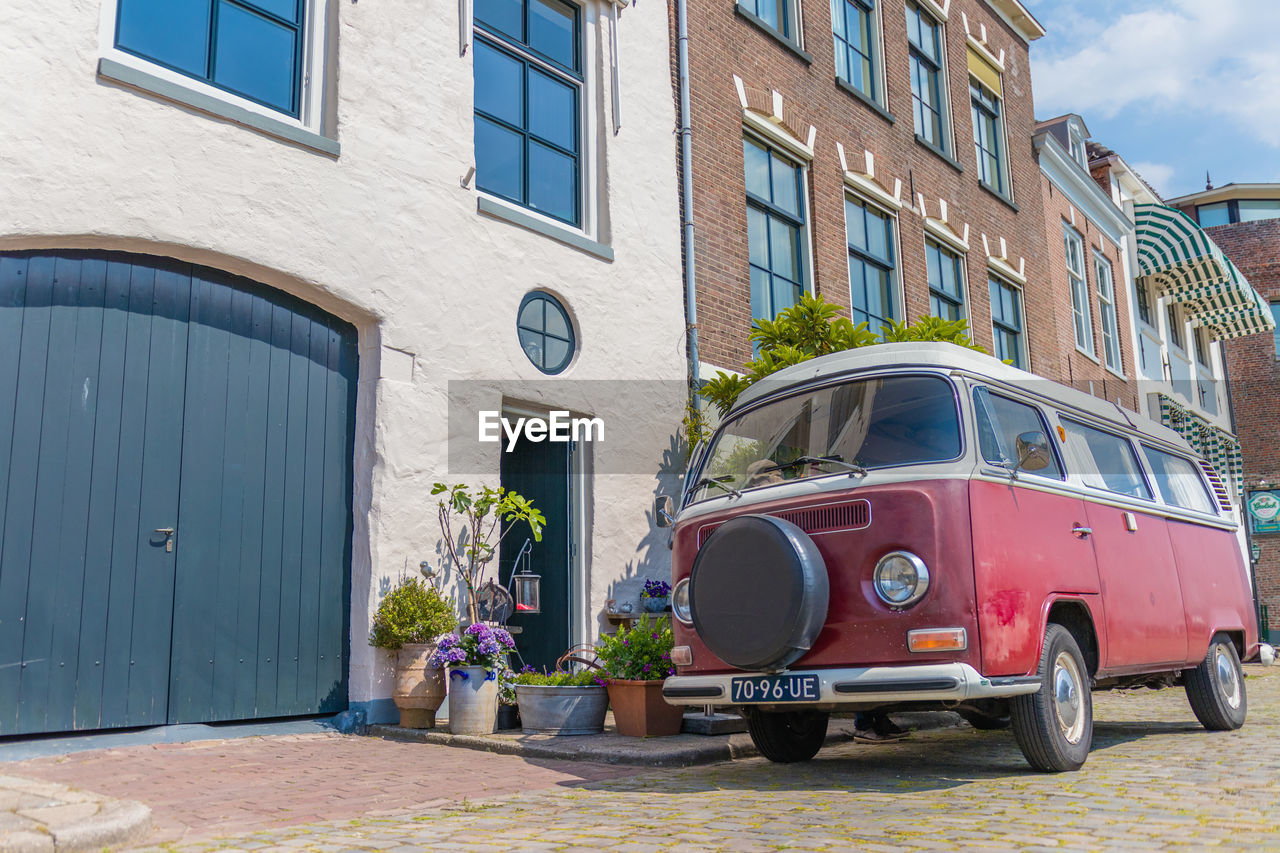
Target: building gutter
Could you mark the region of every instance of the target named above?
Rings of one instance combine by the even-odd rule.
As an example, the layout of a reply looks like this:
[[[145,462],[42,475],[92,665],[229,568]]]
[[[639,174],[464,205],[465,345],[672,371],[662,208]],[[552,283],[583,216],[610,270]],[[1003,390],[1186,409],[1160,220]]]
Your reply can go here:
[[[680,148],[682,235],[684,254],[684,274],[687,342],[689,366],[688,376],[691,394],[696,394],[700,388],[700,363],[696,306],[693,196],[691,139],[690,95],[687,19],[687,0],[676,0],[677,32],[677,58],[680,108]]]

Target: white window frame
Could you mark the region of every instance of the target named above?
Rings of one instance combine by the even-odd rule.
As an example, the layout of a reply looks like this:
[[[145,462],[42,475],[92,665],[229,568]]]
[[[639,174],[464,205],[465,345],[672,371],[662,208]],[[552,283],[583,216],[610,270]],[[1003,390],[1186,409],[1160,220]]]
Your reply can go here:
[[[923,236],[923,243],[926,254],[926,285],[931,299],[934,293],[934,289],[928,280],[928,258],[929,244],[932,243],[941,249],[956,256],[959,269],[960,317],[965,320],[971,320],[970,305],[970,296],[968,284],[967,253],[959,250],[952,242],[938,238],[932,231],[926,230]]]
[[[1098,361],[1092,326],[1091,300],[1089,299],[1083,236],[1068,224],[1063,222],[1064,246],[1064,262],[1068,275],[1072,305],[1073,327],[1073,339],[1077,350],[1095,362]],[[1072,247],[1076,248],[1079,261],[1079,270],[1072,268]],[[1082,330],[1085,346],[1081,346]]]
[[[913,133],[916,139],[927,147],[940,152],[948,159],[955,159],[955,142],[954,123],[950,87],[949,52],[947,44],[947,17],[936,14],[936,4],[930,0],[913,0],[923,15],[932,19],[939,29],[940,61],[939,81],[940,111],[940,131],[943,137],[936,146],[926,141],[914,127],[914,108],[910,89],[911,51],[915,49],[908,36],[906,41],[908,82],[906,95],[913,115]]]
[[[493,205],[513,212],[517,220],[523,217],[531,218],[550,231],[582,236],[592,241],[600,240],[601,200],[597,170],[601,155],[597,123],[603,119],[596,107],[602,82],[597,75],[598,38],[600,27],[599,3],[592,0],[562,0],[581,11],[582,85],[578,117],[581,134],[579,203],[581,214],[580,224],[576,226],[520,204],[482,190],[476,185],[477,195]],[[467,61],[471,61],[475,50],[467,50]],[[472,139],[472,151],[474,157],[474,139]]]
[[[1021,324],[1017,332],[1021,349],[1021,365],[1014,365],[1023,370],[1030,370],[1029,338],[1028,333],[1025,300],[1025,294],[1022,286],[1008,277],[1001,274],[989,265],[987,270],[988,288],[992,279],[1013,290],[1016,294],[1018,313]],[[993,351],[998,326],[994,314],[994,310],[991,310],[993,337]],[[1008,324],[999,324],[1004,327]]]
[[[1118,314],[1115,302],[1114,276],[1111,264],[1104,254],[1095,248],[1092,253],[1099,306],[1101,332],[1103,337],[1102,356],[1105,368],[1124,379],[1123,364],[1123,356],[1119,331]],[[1115,364],[1107,355],[1107,341],[1110,337],[1115,356]]]
[[[794,34],[788,35],[779,30],[772,27],[747,6],[748,0],[734,0],[735,4],[753,20],[758,21],[783,41],[803,51],[804,47],[804,33],[802,5],[800,0],[779,0],[780,10],[784,5],[791,15],[794,22]]]
[[[100,11],[99,40],[99,57],[155,77],[165,82],[298,129],[321,134],[324,117],[325,61],[327,50],[327,20],[330,0],[305,0],[303,35],[303,56],[298,118],[166,67],[158,63],[115,47],[115,39],[119,0],[103,0]]]
[[[741,138],[753,140],[767,149],[776,150],[780,155],[794,163],[798,170],[799,192],[798,205],[804,216],[800,239],[800,246],[802,270],[801,290],[807,295],[814,296],[813,210],[810,205],[808,176],[812,161],[811,155],[807,157],[797,153],[796,140],[781,130],[772,127],[769,133],[762,133],[751,123],[744,121]],[[744,181],[744,191],[742,196],[744,214],[752,205],[748,199]],[[743,236],[749,238],[749,231],[744,231]],[[750,298],[750,281],[748,281],[748,297]],[[750,260],[748,266],[748,280],[750,276]]]
[[[862,0],[862,2],[871,2],[872,6],[870,13],[872,20],[871,47],[873,51],[872,64],[872,72],[875,76],[876,92],[875,97],[865,96],[871,101],[887,111],[889,107],[888,100],[887,68],[884,53],[883,18],[884,0]],[[836,78],[851,88],[855,88],[851,81],[840,78]],[[833,51],[835,46],[834,25],[833,21]]]
[[[894,309],[897,322],[905,322],[907,318],[905,292],[903,281],[900,220],[897,211],[868,195],[854,190],[846,181],[842,203],[842,210],[845,214],[844,229],[845,236],[844,245],[846,268],[845,284],[850,296],[850,304],[852,308],[852,284],[849,266],[850,247],[847,242],[848,227],[847,206],[843,200],[851,199],[889,218],[891,234],[890,240],[894,254],[892,272],[894,283]],[[880,335],[880,330],[868,329],[874,334]]]

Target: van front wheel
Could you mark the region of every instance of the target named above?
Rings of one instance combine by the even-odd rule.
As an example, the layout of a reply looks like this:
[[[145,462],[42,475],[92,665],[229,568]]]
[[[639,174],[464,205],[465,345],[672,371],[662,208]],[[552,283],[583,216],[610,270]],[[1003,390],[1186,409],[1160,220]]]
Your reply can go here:
[[[1184,671],[1185,688],[1194,714],[1206,729],[1217,731],[1236,730],[1244,724],[1247,714],[1247,699],[1242,668],[1233,642],[1224,635],[1215,635],[1203,661],[1195,668]]]
[[[1091,691],[1084,659],[1073,636],[1062,625],[1050,624],[1047,629],[1038,670],[1042,685],[1037,693],[1015,697],[1010,700],[1011,721],[1016,741],[1029,764],[1037,770],[1049,772],[1075,771],[1083,765],[1091,748],[1093,732]]]
[[[824,742],[830,715],[825,712],[807,711],[767,712],[751,708],[747,713],[748,730],[753,742],[761,754],[771,761],[779,763],[791,763],[810,760],[817,754]]]

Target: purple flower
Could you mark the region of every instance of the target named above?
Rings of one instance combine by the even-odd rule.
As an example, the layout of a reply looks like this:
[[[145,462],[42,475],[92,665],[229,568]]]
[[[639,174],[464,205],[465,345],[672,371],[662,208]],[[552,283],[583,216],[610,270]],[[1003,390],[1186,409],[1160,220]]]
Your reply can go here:
[[[629,638],[624,638],[623,640],[623,644],[628,646],[630,645],[629,640]]]
[[[479,637],[481,635],[486,635],[490,633],[490,628],[482,623],[474,623],[467,627],[464,632],[466,635]]]
[[[487,656],[500,654],[502,647],[491,637],[487,637],[477,643],[476,651],[481,655]]]
[[[510,633],[506,629],[498,628],[493,631],[494,639],[507,649],[511,649],[515,647],[514,641]]]
[[[649,672],[651,668],[650,664],[646,663],[643,667],[643,672],[647,673]]]
[[[652,632],[651,639],[655,640],[659,640],[659,636],[657,632],[653,633]]]

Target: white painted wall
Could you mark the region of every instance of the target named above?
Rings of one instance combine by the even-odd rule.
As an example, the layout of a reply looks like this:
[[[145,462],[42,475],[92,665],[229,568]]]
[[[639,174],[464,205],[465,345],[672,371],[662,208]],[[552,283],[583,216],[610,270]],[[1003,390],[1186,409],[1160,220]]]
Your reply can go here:
[[[434,557],[437,532],[429,484],[444,478],[448,379],[542,380],[520,349],[514,327],[519,300],[531,288],[551,289],[567,303],[576,320],[580,352],[563,379],[673,379],[612,410],[590,411],[617,426],[637,407],[671,425],[652,434],[653,472],[588,477],[585,495],[588,622],[592,626],[613,581],[635,567],[667,566],[666,534],[652,527],[651,506],[659,463],[680,418],[679,384],[685,374],[673,107],[666,4],[646,2],[620,13],[622,132],[612,134],[607,3],[595,1],[588,19],[590,96],[599,156],[593,173],[601,200],[597,237],[617,254],[613,263],[477,212],[476,192],[459,184],[473,163],[471,52],[460,58],[457,0],[329,0],[338,60],[327,67],[341,153],[336,159],[99,77],[101,8],[98,0],[9,0],[0,11],[0,113],[0,249],[95,247],[166,255],[230,270],[300,296],[356,324],[361,348],[353,559],[351,701],[361,702],[390,696],[388,657],[365,644],[377,584]],[[567,405],[542,389],[530,401],[550,407]],[[486,483],[497,484],[497,457]]]

